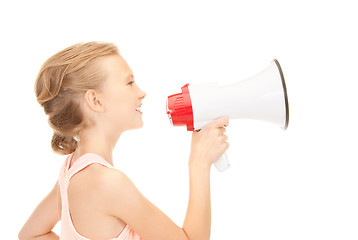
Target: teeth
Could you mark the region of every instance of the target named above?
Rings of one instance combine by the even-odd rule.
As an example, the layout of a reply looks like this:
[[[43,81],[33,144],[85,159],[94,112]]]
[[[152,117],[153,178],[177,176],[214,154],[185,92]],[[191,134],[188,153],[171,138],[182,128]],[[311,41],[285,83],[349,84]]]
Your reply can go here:
[[[135,111],[141,111],[141,108],[139,107],[135,109],[137,110]]]

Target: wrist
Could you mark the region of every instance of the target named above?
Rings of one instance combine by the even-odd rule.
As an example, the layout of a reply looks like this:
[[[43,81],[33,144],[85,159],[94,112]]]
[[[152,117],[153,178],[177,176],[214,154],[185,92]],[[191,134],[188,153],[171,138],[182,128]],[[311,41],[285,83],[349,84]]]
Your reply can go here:
[[[210,172],[211,167],[211,163],[206,163],[202,161],[197,161],[197,159],[191,158],[190,157],[189,164],[189,169],[190,171],[199,172]]]

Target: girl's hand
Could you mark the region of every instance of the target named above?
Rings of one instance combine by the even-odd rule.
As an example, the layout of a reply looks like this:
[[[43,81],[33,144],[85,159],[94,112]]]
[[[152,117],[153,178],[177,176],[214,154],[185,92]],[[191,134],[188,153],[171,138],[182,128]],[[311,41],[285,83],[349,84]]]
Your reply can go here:
[[[229,144],[227,141],[228,137],[224,134],[226,130],[225,127],[227,127],[229,123],[229,119],[226,117],[220,117],[209,124],[205,127],[199,131],[194,131],[192,135],[191,151],[190,155],[189,164],[191,166],[196,165],[207,167],[210,169],[211,164],[220,158],[228,148]]]

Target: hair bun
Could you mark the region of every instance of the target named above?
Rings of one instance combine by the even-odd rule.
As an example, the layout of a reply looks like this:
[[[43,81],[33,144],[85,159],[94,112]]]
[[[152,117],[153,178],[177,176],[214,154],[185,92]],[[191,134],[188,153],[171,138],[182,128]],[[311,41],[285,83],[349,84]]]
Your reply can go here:
[[[56,132],[54,132],[51,143],[52,149],[56,152],[61,153],[65,155],[73,153],[77,148],[77,141],[72,137],[67,137],[60,134]]]

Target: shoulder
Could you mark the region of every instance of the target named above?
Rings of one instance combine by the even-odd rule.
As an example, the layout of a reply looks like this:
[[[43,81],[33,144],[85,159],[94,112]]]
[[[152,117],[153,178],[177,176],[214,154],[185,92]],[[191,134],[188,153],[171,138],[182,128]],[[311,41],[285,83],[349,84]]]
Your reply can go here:
[[[103,212],[109,215],[124,219],[126,215],[133,213],[132,208],[140,205],[138,199],[141,199],[143,196],[128,176],[121,171],[113,168],[101,168],[101,166],[93,166],[93,168],[88,170],[96,172],[95,182],[93,184],[93,189],[96,194],[95,197]]]
[[[103,196],[107,196],[106,201],[113,199],[113,200],[118,201],[118,199],[124,200],[124,198],[128,197],[132,192],[137,190],[135,186],[128,176],[121,171],[113,168],[108,168],[106,169],[100,169],[101,173],[97,176],[96,183],[97,191],[103,195]]]
[[[132,191],[130,190],[136,187],[134,185],[127,175],[125,175],[122,171],[112,168],[107,167],[100,164],[95,163],[88,166],[73,176],[70,182],[69,187],[69,192],[71,188],[78,192],[79,188],[81,192],[93,193],[99,196],[108,196],[109,194],[114,195],[120,195],[124,192]]]
[[[97,163],[93,163],[83,169],[77,173],[71,178],[70,185],[78,185],[82,187],[88,186],[92,189],[97,191],[101,191],[120,183],[125,183],[131,180],[121,171],[116,169],[107,167]]]
[[[90,170],[93,174],[94,178],[93,180],[95,181],[94,186],[99,193],[106,194],[119,194],[126,191],[127,190],[132,186],[134,186],[132,182],[126,174],[119,170],[114,168],[109,168],[96,164],[92,166],[90,166],[89,172]]]
[[[90,199],[97,206],[101,206],[99,210],[103,212],[107,212],[109,215],[113,210],[113,206],[123,206],[125,202],[130,202],[129,198],[135,193],[138,192],[131,180],[121,171],[113,168],[109,168],[99,164],[91,164],[84,169],[73,176],[68,187],[68,197],[74,203],[83,204],[84,199],[88,204]]]

